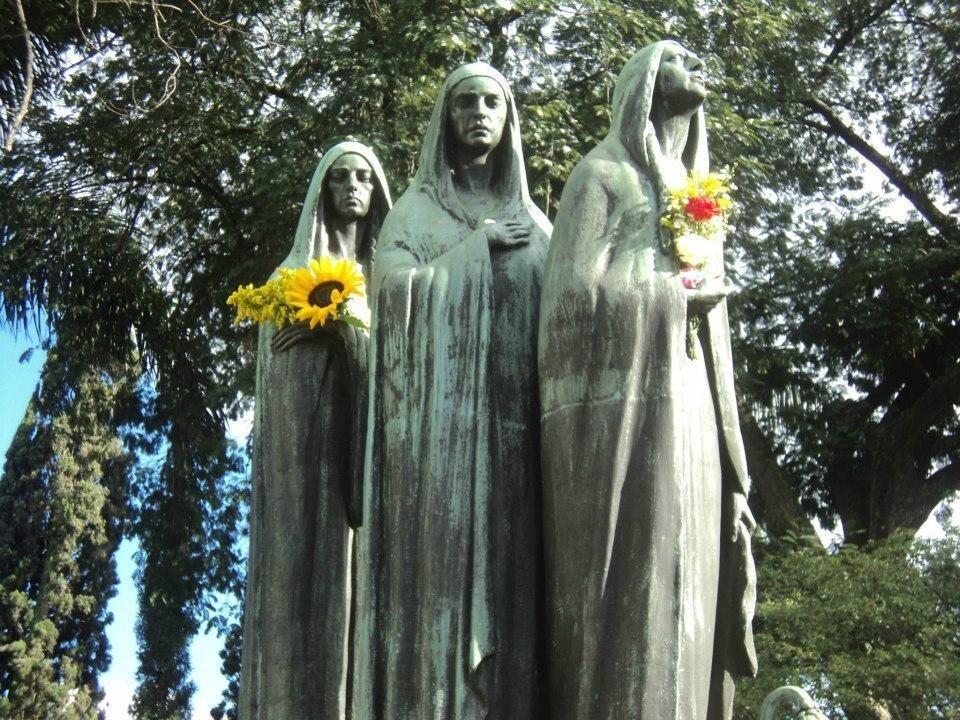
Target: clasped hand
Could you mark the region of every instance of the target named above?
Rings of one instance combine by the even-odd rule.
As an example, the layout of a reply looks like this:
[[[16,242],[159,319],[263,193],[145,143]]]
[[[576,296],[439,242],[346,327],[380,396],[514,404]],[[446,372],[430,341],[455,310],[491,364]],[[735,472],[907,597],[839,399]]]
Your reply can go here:
[[[294,345],[317,336],[323,333],[334,332],[332,325],[322,326],[318,325],[315,329],[311,329],[305,322],[296,322],[277,331],[273,336],[271,342],[271,349],[275,352],[282,352],[287,350]]]
[[[498,222],[487,220],[480,228],[486,239],[490,249],[510,249],[524,245],[529,242],[530,230],[525,224],[515,221]]]

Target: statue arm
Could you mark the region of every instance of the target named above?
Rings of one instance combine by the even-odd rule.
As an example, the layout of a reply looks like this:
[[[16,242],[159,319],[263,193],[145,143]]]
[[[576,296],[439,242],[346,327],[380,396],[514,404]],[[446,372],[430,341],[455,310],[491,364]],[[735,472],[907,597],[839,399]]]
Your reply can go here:
[[[347,522],[356,530],[362,523],[364,457],[366,441],[368,402],[368,331],[339,322],[342,327],[338,329],[342,339],[342,357],[350,382],[351,433],[350,433],[348,486],[345,491]]]
[[[608,182],[609,164],[598,161],[586,161],[576,167],[564,189],[555,221],[548,258],[548,271],[567,273],[571,271],[583,273],[594,267],[603,252],[609,224],[611,207],[611,197],[607,188]]]

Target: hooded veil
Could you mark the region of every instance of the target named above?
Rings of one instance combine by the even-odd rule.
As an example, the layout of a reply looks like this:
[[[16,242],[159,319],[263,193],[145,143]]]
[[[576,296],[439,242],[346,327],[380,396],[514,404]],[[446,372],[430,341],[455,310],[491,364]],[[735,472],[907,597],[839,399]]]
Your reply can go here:
[[[276,331],[272,323],[261,326],[259,333],[253,437],[250,541],[244,623],[239,710],[241,720],[334,720],[345,717],[352,585],[351,572],[352,526],[358,523],[366,417],[367,332],[337,322],[279,353],[270,346]],[[362,235],[357,240],[357,258],[369,278],[374,241],[390,205],[389,190],[380,164],[370,148],[356,142],[339,142],[320,161],[306,195],[293,246],[281,267],[301,268],[312,258],[339,252],[332,245],[325,221],[325,177],[336,160],[349,152],[363,157],[373,170],[374,190]]]
[[[557,720],[663,720],[730,720],[734,676],[756,672],[751,629],[755,586],[748,531],[732,536],[734,495],[748,493],[748,480],[737,415],[725,300],[707,314],[698,338],[703,350],[695,361],[686,355],[686,301],[670,236],[661,226],[663,190],[692,169],[708,170],[706,132],[702,108],[694,113],[681,164],[664,157],[650,118],[661,56],[668,41],[645,47],[628,62],[616,83],[610,134],[576,166],[564,189],[547,260],[541,308],[539,358],[542,424],[548,671],[551,717]]]
[[[334,145],[320,160],[309,185],[299,220],[292,248],[279,267],[294,268],[303,267],[312,258],[331,254],[329,234],[324,219],[324,204],[327,200],[324,182],[327,173],[334,163],[344,155],[353,154],[361,156],[370,166],[373,172],[374,190],[369,212],[366,218],[364,233],[357,243],[356,259],[364,268],[365,274],[370,272],[372,263],[376,236],[391,205],[388,185],[381,164],[371,148],[361,143],[347,140]]]
[[[516,108],[507,82],[495,69],[480,63],[463,66],[448,77],[440,92],[425,137],[419,168],[411,185],[388,216],[378,245],[373,297],[369,430],[364,493],[364,530],[361,534],[358,643],[354,717],[358,720],[392,720],[402,718],[533,718],[540,697],[538,609],[541,598],[541,556],[538,423],[535,347],[541,273],[550,226],[528,196]],[[492,154],[497,207],[482,213],[470,206],[455,186],[447,120],[450,95],[458,82],[479,75],[498,82],[509,105],[502,139]],[[523,222],[531,231],[528,244],[491,253],[481,225],[487,220]]]

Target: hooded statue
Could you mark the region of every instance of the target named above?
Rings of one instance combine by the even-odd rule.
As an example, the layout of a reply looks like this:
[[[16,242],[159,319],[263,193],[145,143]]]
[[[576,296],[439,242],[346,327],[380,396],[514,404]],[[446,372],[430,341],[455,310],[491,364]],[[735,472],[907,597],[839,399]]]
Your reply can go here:
[[[366,417],[368,332],[338,321],[312,331],[302,322],[277,331],[273,324],[262,324],[259,335],[253,439],[250,545],[244,620],[239,713],[240,720],[334,720],[345,717],[352,586],[351,574],[352,530],[359,520]],[[341,142],[329,150],[320,161],[307,193],[292,249],[280,267],[299,268],[320,255],[354,256],[369,277],[377,234],[391,202],[384,172],[371,149],[357,142]],[[368,208],[346,218],[339,213],[331,185],[334,175],[349,195],[372,185]],[[353,232],[354,248],[341,248],[333,231],[339,221]],[[364,309],[351,305],[355,315],[362,315]]]
[[[536,340],[541,274],[551,227],[528,196],[517,112],[507,81],[493,68],[479,63],[462,66],[447,78],[436,101],[415,178],[386,219],[377,249],[373,299],[369,428],[359,565],[358,643],[354,717],[358,720],[533,718],[540,703],[540,612],[542,588]],[[453,117],[465,118],[465,132],[491,138],[491,114],[504,121],[501,140],[487,145],[489,179],[478,195],[463,186],[457,159],[462,148]],[[507,232],[520,238],[516,244],[495,244]]]
[[[709,298],[683,287],[670,233],[661,226],[664,190],[684,183],[690,169],[709,170],[700,60],[675,42],[659,42],[642,49],[627,64],[616,82],[610,134],[575,167],[562,194],[546,267],[540,317],[539,371],[542,423],[548,694],[552,720],[730,720],[734,677],[756,672],[751,626],[755,597],[755,578],[750,546],[753,520],[745,503],[749,484],[737,413],[725,290]],[[702,314],[694,359],[687,354],[687,312]]]

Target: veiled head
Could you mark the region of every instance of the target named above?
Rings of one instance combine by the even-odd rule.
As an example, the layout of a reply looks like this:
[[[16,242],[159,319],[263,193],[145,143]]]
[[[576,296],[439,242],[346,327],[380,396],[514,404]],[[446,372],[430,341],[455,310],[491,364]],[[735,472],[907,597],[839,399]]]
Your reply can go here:
[[[613,114],[608,140],[623,146],[638,165],[657,174],[655,167],[660,150],[651,120],[654,104],[670,101],[693,113],[683,159],[686,166],[706,173],[709,164],[707,150],[706,127],[702,106],[706,91],[702,75],[702,60],[674,40],[654,42],[643,48],[630,58],[616,81],[613,100]]]
[[[701,105],[707,95],[707,91],[703,76],[703,62],[697,55],[676,43],[669,43],[664,46],[660,59],[656,80],[655,96],[669,107],[674,113],[683,113],[692,111]]]
[[[473,225],[485,219],[463,204],[455,185],[453,173],[460,151],[489,154],[488,162],[493,164],[492,189],[503,201],[498,215],[510,217],[529,212],[528,205],[532,206],[527,189],[517,112],[509,84],[500,72],[485,63],[470,63],[454,70],[441,87],[424,139],[420,160],[413,186],[419,191],[427,194],[458,219]],[[473,128],[479,117],[487,129]],[[459,99],[463,101],[463,107],[456,107]]]
[[[367,160],[357,153],[345,153],[335,160],[328,171],[325,180],[329,203],[326,213],[332,213],[343,220],[352,221],[366,217],[370,209],[375,186],[373,169]]]
[[[324,154],[315,171],[303,205],[292,249],[282,264],[285,267],[301,267],[310,259],[330,252],[330,238],[327,225],[334,213],[349,219],[365,218],[364,228],[356,248],[357,260],[366,265],[372,257],[373,246],[384,217],[391,206],[390,192],[383,169],[372,149],[358,142],[348,140],[335,145]]]

